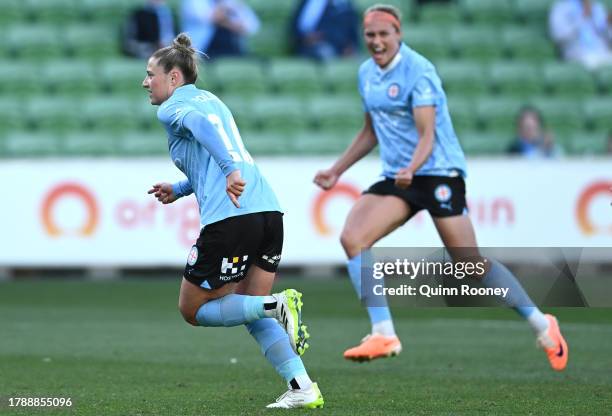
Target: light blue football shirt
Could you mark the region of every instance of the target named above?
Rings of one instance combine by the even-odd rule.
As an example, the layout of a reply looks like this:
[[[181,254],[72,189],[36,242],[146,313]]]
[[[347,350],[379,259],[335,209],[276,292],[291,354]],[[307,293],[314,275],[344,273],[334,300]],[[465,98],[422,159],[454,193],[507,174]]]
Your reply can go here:
[[[258,169],[243,143],[239,132],[230,110],[213,93],[196,88],[192,83],[177,88],[169,99],[159,106],[157,115],[167,131],[171,158],[176,166],[186,175],[187,180],[174,185],[175,193],[179,196],[195,193],[199,206],[202,227],[230,217],[265,211],[281,211],[279,204],[273,191]],[[240,208],[235,207],[226,193],[226,175],[238,168],[246,184],[245,190],[239,198]]]
[[[447,104],[446,96],[442,88],[441,81],[433,65],[425,58],[403,43],[397,54],[385,69],[381,69],[371,58],[362,64],[359,70],[359,90],[363,102],[364,110],[370,114],[379,145],[383,168],[382,176],[394,179],[398,170],[407,167],[410,163],[419,138],[413,115],[413,108],[423,106],[436,106],[435,123],[435,134],[432,153],[428,159],[415,174],[445,176],[466,175],[465,157],[453,128]]]

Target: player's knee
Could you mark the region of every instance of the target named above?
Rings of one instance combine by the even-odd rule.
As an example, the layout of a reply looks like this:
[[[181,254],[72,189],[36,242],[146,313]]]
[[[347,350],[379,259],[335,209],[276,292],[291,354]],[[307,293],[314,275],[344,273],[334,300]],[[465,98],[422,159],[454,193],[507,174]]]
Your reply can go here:
[[[178,307],[180,312],[182,316],[185,321],[186,322],[193,326],[198,326],[198,323],[195,317],[197,312],[197,311],[192,308],[187,306],[180,303],[179,303]]]
[[[341,244],[349,258],[356,256],[366,244],[352,231],[347,229],[344,229],[341,234],[340,239]]]

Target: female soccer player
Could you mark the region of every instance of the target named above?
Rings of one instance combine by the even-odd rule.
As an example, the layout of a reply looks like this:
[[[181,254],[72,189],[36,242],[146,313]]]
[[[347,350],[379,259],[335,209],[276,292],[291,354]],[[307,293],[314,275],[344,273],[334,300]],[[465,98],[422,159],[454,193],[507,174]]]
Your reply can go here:
[[[280,259],[283,240],[282,214],[275,195],[244,146],[230,111],[214,94],[194,87],[197,77],[197,59],[188,36],[180,33],[171,45],[155,52],[149,59],[143,86],[149,93],[151,104],[160,106],[156,115],[166,129],[171,159],[188,179],[175,184],[157,183],[148,192],[164,204],[172,203],[181,197],[194,193],[198,201],[202,227],[200,235],[189,254],[180,289],[179,308],[185,320],[194,326],[234,326],[244,324],[260,346],[264,355],[288,384],[289,390],[268,406],[273,408],[322,407],[324,402],[317,384],[311,381],[299,356],[306,350],[308,334],[301,320],[301,294],[291,289],[269,296]]]
[[[429,61],[402,42],[401,14],[394,6],[374,5],[364,12],[364,38],[371,57],[359,68],[359,91],[362,97],[365,115],[364,125],[350,146],[331,168],[317,172],[314,182],[325,190],[332,188],[344,172],[379,144],[383,167],[383,180],[372,185],[359,199],[350,212],[341,235],[341,243],[348,257],[348,272],[359,297],[363,297],[367,307],[373,330],[358,346],[345,351],[344,358],[363,361],[395,355],[401,352],[401,344],[395,332],[389,309],[384,299],[373,302],[374,293],[361,293],[361,279],[368,283],[373,276],[361,276],[361,252],[402,225],[419,211],[425,209],[430,213],[441,239],[455,260],[462,257],[458,248],[476,248],[477,244],[472,224],[466,210],[464,177],[467,172],[463,153],[453,129],[444,92],[434,67]],[[519,312],[532,326],[554,369],[561,370],[565,368],[568,355],[567,346],[560,332],[556,318],[540,312],[508,269],[496,261],[489,259],[490,267],[482,279],[484,286],[496,288],[509,288],[510,296],[504,300]]]

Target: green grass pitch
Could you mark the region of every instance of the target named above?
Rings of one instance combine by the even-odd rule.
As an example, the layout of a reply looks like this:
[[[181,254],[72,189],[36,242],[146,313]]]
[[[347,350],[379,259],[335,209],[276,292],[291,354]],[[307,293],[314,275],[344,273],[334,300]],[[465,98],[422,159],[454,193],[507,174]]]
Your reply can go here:
[[[34,280],[0,283],[0,415],[172,415],[279,414],[263,408],[287,389],[284,384],[260,354],[259,349],[243,327],[211,329],[195,328],[184,323],[177,312],[178,280],[141,280],[103,282]],[[559,415],[610,414],[612,410],[612,309],[560,309],[555,311],[570,346],[569,368],[561,374],[550,370],[543,352],[535,348],[531,330],[509,310],[468,308],[426,309],[394,308],[397,329],[405,349],[399,357],[362,364],[343,361],[342,350],[358,342],[368,329],[366,314],[357,302],[348,279],[323,280],[282,278],[278,280],[275,289],[294,287],[304,292],[304,317],[312,335],[311,346],[303,358],[312,378],[318,381],[326,400],[325,409],[314,411],[284,411],[293,414],[354,414],[449,415],[508,414]],[[71,397],[72,408],[9,408],[9,397]]]

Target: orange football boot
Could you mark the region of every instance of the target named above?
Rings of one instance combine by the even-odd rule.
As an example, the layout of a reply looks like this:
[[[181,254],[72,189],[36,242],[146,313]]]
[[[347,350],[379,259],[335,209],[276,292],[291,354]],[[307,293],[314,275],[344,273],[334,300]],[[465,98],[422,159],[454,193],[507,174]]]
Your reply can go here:
[[[360,345],[349,349],[344,352],[344,358],[349,360],[361,362],[364,361],[370,361],[379,358],[384,358],[398,355],[401,352],[402,348],[399,338],[396,336],[385,336],[377,334],[371,334],[363,338]]]
[[[568,359],[569,352],[567,344],[560,331],[557,319],[552,315],[546,313],[546,317],[549,323],[548,329],[538,336],[537,341],[538,345],[543,348],[546,353],[551,366],[556,371],[561,371],[566,368]]]

